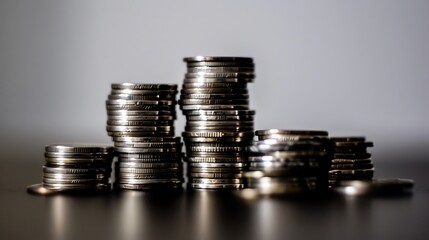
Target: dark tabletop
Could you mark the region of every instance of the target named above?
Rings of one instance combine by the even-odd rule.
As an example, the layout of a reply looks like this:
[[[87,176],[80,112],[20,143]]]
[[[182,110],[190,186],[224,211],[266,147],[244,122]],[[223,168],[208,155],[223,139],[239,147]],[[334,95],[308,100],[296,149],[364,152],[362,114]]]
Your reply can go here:
[[[337,196],[290,198],[264,198],[249,200],[242,199],[234,192],[199,191],[195,192],[146,192],[128,191],[103,195],[81,196],[60,195],[56,196],[37,196],[26,193],[26,186],[40,181],[42,168],[38,165],[25,165],[10,161],[3,161],[0,165],[0,239],[226,239],[429,239],[429,215],[428,164],[424,161],[406,162],[378,162],[376,177],[394,177],[413,178],[416,183],[413,194],[394,197],[351,197]]]

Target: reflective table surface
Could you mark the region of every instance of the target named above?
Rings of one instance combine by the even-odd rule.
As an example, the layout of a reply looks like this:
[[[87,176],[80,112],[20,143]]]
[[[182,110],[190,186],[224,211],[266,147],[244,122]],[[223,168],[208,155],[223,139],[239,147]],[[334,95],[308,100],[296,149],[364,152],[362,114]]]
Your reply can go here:
[[[379,164],[376,177],[394,177],[411,178],[415,180],[415,188],[412,194],[393,197],[349,197],[334,195],[321,197],[281,198],[267,197],[249,200],[241,198],[236,192],[214,191],[172,192],[149,192],[127,191],[98,195],[66,195],[44,196],[31,195],[26,192],[26,186],[40,182],[42,168],[38,165],[25,165],[3,161],[0,165],[0,239],[429,239],[429,228],[427,222],[429,214],[428,164],[422,161],[405,165],[398,162]]]

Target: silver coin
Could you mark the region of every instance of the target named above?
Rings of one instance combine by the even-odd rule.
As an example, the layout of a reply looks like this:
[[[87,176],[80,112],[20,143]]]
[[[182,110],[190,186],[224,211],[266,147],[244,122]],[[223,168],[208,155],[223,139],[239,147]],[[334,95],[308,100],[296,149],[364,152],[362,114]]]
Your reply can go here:
[[[372,147],[374,146],[373,142],[354,142],[348,141],[350,142],[334,142],[334,144],[333,145],[337,147],[355,147],[359,148],[360,147],[364,148],[368,147]]]
[[[183,145],[179,142],[115,142],[114,145],[116,147],[136,148],[181,148],[182,146]]]
[[[153,158],[147,159],[149,158],[144,159],[138,158],[119,158],[119,162],[124,163],[181,163],[181,158]]]
[[[348,137],[330,137],[331,140],[335,142],[365,142],[366,138],[362,136],[350,136]]]
[[[268,152],[264,153],[263,152],[264,156],[269,156],[273,157],[277,159],[283,159],[300,158],[305,159],[314,157],[323,159],[331,156],[330,155],[329,153],[325,151],[275,151],[273,152]]]
[[[216,155],[218,156],[211,156],[213,157],[208,156],[196,157],[185,157],[184,160],[185,162],[196,163],[243,163],[247,162],[247,156],[228,156],[230,155],[224,156],[220,155],[222,156]]]
[[[132,89],[112,89],[110,93],[110,94],[114,95],[118,94],[122,94],[141,95],[162,95],[171,94],[173,95],[177,93],[177,90],[150,90]]]
[[[198,167],[200,168],[194,167],[190,168],[189,167],[187,173],[243,173],[244,169],[245,170],[247,169],[244,167],[241,168],[237,167],[226,168],[226,167],[217,168],[213,167],[206,168]]]
[[[173,137],[175,133],[173,128],[171,131],[136,131],[128,132],[124,131],[120,132],[114,131],[116,132],[107,132],[108,136],[117,137]]]
[[[237,99],[249,99],[249,94],[182,94],[181,96],[180,94],[180,99],[184,100],[187,99],[196,99],[205,100],[214,99],[221,100],[228,99],[226,100]]]
[[[210,131],[217,132],[221,131],[236,132],[248,132],[253,131],[253,126],[227,126],[223,125],[221,126],[185,126],[185,131],[189,132],[202,131]]]
[[[228,115],[224,116],[188,116],[186,117],[187,121],[253,121],[254,119],[253,115],[241,115],[235,116],[231,115]]]
[[[355,163],[353,164],[331,164],[331,169],[373,169],[374,167],[375,166],[371,163]]]
[[[237,78],[215,78],[200,76],[196,77],[190,78],[185,78],[183,82],[186,83],[199,83],[203,82],[208,83],[249,83],[253,82],[254,78],[255,77],[245,78],[241,78],[243,77]]]
[[[246,151],[246,147],[214,147],[196,146],[191,146],[186,148],[193,152],[213,152],[217,153],[226,152],[242,152]]]
[[[181,141],[181,137],[116,137],[112,139],[115,142],[127,142],[131,143],[150,142],[174,142],[178,143]]]
[[[327,131],[315,130],[293,130],[273,129],[269,129],[267,130],[257,130],[255,133],[256,136],[270,135],[274,134],[281,135],[295,135],[314,136],[328,136],[328,132]]]
[[[123,126],[173,126],[175,122],[171,121],[135,121],[125,120],[127,121],[119,120],[108,120],[107,123],[107,125]]]
[[[337,159],[332,159],[331,162],[333,164],[359,164],[370,163],[373,161],[370,159],[341,159],[335,158]]]
[[[165,153],[118,153],[118,156],[121,160],[124,159],[167,159],[165,160],[172,159],[179,159],[182,157],[182,153],[180,152],[169,152]]]
[[[184,137],[193,138],[202,138],[200,137],[209,138],[216,138],[231,137],[235,138],[240,137],[252,137],[253,135],[253,131],[234,132],[218,131],[187,131],[182,133],[183,138]]]
[[[196,78],[200,77],[213,78],[255,78],[255,74],[252,72],[242,72],[238,73],[234,72],[222,72],[216,73],[208,72],[210,73],[204,72],[197,72],[189,73],[189,72],[185,74],[185,78]]]
[[[263,140],[274,139],[278,141],[319,141],[328,142],[329,140],[329,138],[328,137],[318,136],[313,136],[293,135],[288,135],[276,134],[273,134],[269,135],[264,135],[258,136],[258,140],[261,141]]]
[[[126,173],[118,173],[117,179],[118,178],[127,180],[131,180],[136,179],[136,180],[141,179],[154,179],[177,178],[182,178],[181,173],[177,172],[179,173],[175,173],[157,174],[144,174]]]
[[[46,173],[51,173],[70,174],[94,174],[107,173],[107,170],[104,168],[75,168],[57,167],[53,167],[43,166],[43,172]]]
[[[181,183],[175,184],[177,183],[159,183],[155,184],[115,184],[114,187],[119,189],[126,190],[173,190],[180,190],[183,188],[182,187]]]
[[[187,57],[182,60],[186,62],[188,63],[193,62],[253,62],[253,59],[248,57],[238,57],[220,56],[196,56],[192,57]]]
[[[113,146],[105,144],[84,144],[75,143],[71,144],[54,144],[46,145],[45,147],[45,151],[49,152],[74,153],[112,153],[113,151]]]
[[[258,162],[251,162],[250,161],[249,166],[253,168],[319,168],[319,166],[318,161],[312,161],[312,164],[308,164],[310,163],[306,161],[260,161]]]
[[[172,116],[147,116],[141,115],[143,116],[108,116],[107,120],[110,121],[151,121],[173,121],[175,118]]]
[[[108,117],[115,116],[122,116],[126,117],[133,116],[140,116],[138,117],[147,116],[159,116],[166,117],[175,116],[176,111],[164,110],[159,110],[161,111],[155,110],[109,110],[108,112],[107,110]]]
[[[372,173],[374,172],[374,168],[370,168],[372,169],[333,169],[329,170],[329,173],[332,174],[343,174],[350,175],[359,174]]]
[[[102,191],[102,192],[110,190],[110,184],[104,183],[91,183],[77,184],[73,184],[53,183],[43,183],[43,187],[44,187],[51,190],[63,190],[68,192],[68,190],[86,190],[97,191]]]
[[[156,174],[171,173],[175,173],[182,172],[182,168],[178,167],[172,168],[137,168],[133,167],[129,168],[120,167],[118,170],[118,173],[126,173],[145,174]]]
[[[120,184],[153,184],[166,183],[170,183],[179,184],[183,182],[183,179],[179,178],[169,178],[161,179],[163,178],[155,179],[126,179],[122,178],[117,182]]]
[[[180,95],[193,94],[248,94],[248,89],[246,88],[189,88],[187,89],[182,89],[180,93],[182,94]]]
[[[103,179],[67,179],[61,178],[63,179],[57,178],[51,178],[43,177],[43,184],[82,184],[82,185],[87,184],[93,184],[102,183],[103,181]]]
[[[334,191],[341,194],[352,196],[375,195],[387,195],[406,194],[411,192],[414,185],[414,181],[410,179],[374,179],[369,181],[365,180],[343,181],[339,182],[337,186],[333,187]]]
[[[171,168],[177,168],[181,166],[181,164],[176,162],[171,162],[153,163],[144,163],[126,162],[119,162],[118,165],[119,167],[130,168]]]
[[[190,127],[194,126],[198,127],[207,126],[253,126],[255,122],[251,121],[188,121],[187,120],[186,125]]]
[[[175,84],[151,84],[133,83],[115,83],[111,84],[111,86],[112,89],[130,89],[149,90],[177,90],[177,87],[179,87]]]
[[[256,65],[251,61],[244,62],[236,61],[200,61],[196,62],[187,62],[187,67],[253,67]]]
[[[199,82],[195,83],[184,83],[182,86],[183,89],[206,88],[245,88],[247,87],[247,83],[234,83],[236,82],[228,83],[214,83]]]
[[[244,178],[244,173],[199,173],[191,172],[187,174],[189,178],[202,178],[221,179],[229,179],[240,178]]]
[[[176,101],[166,100],[129,100],[118,99],[114,100],[106,100],[106,104],[109,105],[159,105],[175,105],[176,103]]]
[[[190,73],[254,73],[255,69],[254,67],[247,67],[221,66],[188,66],[187,68],[187,72]]]
[[[179,105],[183,105],[181,106],[188,105],[228,105],[232,104],[237,105],[247,105],[249,104],[249,100],[245,99],[184,99],[179,101]]]
[[[176,94],[150,94],[142,95],[124,94],[109,94],[108,97],[109,100],[120,100],[118,99],[125,100],[164,100],[175,101],[176,97]]]
[[[131,110],[129,111],[136,110],[146,110],[159,111],[157,110],[164,111],[170,111],[170,115],[174,114],[175,112],[175,105],[144,105],[126,104],[108,104],[107,103],[106,108],[108,111],[123,110]]]
[[[170,147],[169,149],[168,147],[164,148],[145,148],[127,147],[115,147],[115,149],[117,152],[124,153],[168,153],[181,152],[181,146],[177,148]]]
[[[202,184],[240,184],[244,183],[244,179],[240,178],[223,179],[217,178],[190,178],[189,182],[191,183]]]
[[[43,176],[44,179],[50,179],[55,180],[53,179],[64,180],[70,180],[87,179],[104,180],[108,180],[109,176],[110,175],[102,174],[103,173],[95,174],[74,174],[66,173],[68,174],[60,173],[44,173]]]
[[[86,159],[95,160],[93,159],[107,160],[111,159],[114,155],[113,156],[113,152],[103,154],[101,153],[85,153],[65,152],[45,152],[45,157],[48,158],[56,158],[57,160],[62,159],[73,159],[76,161],[78,161],[82,159]]]
[[[251,110],[196,110],[194,111],[187,111],[186,114],[188,116],[232,116],[251,115],[255,115],[255,111]]]
[[[323,152],[326,147],[325,145],[318,142],[289,142],[270,140],[265,140],[263,141],[259,141],[257,142],[253,145],[249,147],[249,151],[251,152],[260,153],[272,152],[281,151],[319,151]]]
[[[188,166],[192,167],[205,168],[212,168],[210,167],[217,168],[221,168],[225,167],[226,168],[235,168],[235,167],[239,168],[243,168],[247,166],[247,163],[242,162],[238,163],[234,162],[233,163],[229,162],[215,163],[200,163],[190,162]]]
[[[187,142],[186,145],[188,147],[247,147],[249,144],[245,142],[246,143],[234,142],[225,142],[221,141],[223,142]]]
[[[252,141],[253,138],[252,137],[242,138],[209,138],[204,137],[200,138],[184,138],[184,141],[190,143],[218,143],[222,142],[229,143],[249,143],[249,146]]]
[[[41,195],[45,195],[45,196],[49,195],[53,195],[61,193],[62,191],[58,189],[53,189],[47,188],[41,184],[34,184],[27,187],[27,192],[32,194]]]
[[[187,185],[189,188],[198,189],[240,189],[244,188],[244,184],[210,184],[206,183],[202,184],[198,183],[190,183]]]
[[[172,126],[113,126],[107,125],[106,128],[107,131],[112,132],[135,132],[133,131],[140,132],[159,132],[157,131],[163,132],[174,131],[174,127]]]
[[[336,159],[368,159],[372,156],[371,155],[370,153],[356,153],[358,154],[352,153],[334,153],[333,158]]]

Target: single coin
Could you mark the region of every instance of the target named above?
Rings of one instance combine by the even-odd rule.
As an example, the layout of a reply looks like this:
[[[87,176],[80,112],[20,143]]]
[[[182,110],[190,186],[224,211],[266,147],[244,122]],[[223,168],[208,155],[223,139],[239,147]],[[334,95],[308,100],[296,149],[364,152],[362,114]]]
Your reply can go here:
[[[183,89],[206,88],[247,88],[247,82],[241,83],[232,82],[222,83],[216,83],[198,82],[196,83],[183,83],[182,87]]]
[[[62,191],[58,189],[52,189],[44,187],[43,184],[34,184],[27,187],[27,192],[31,194],[42,195],[46,196],[49,195],[53,195],[61,193]]]
[[[186,124],[186,126],[190,127],[194,126],[198,127],[207,126],[253,126],[255,122],[251,121],[187,121]]]
[[[269,129],[267,130],[257,130],[255,133],[256,136],[270,135],[274,134],[281,135],[295,135],[314,136],[328,136],[328,132],[327,131],[315,130],[293,130],[273,129]]]
[[[118,126],[174,126],[174,121],[136,121],[124,120],[126,121],[120,120],[108,120],[107,123],[107,125]]]
[[[338,193],[350,196],[376,195],[395,195],[406,194],[411,192],[414,185],[414,181],[410,179],[374,179],[372,180],[363,180],[345,181],[341,181],[337,182],[337,185],[333,187],[334,191]]]
[[[113,150],[113,146],[106,144],[102,144],[82,143],[71,143],[67,144],[54,144],[46,145],[45,147],[45,151],[48,152],[73,153],[111,153],[115,150]]]
[[[258,140],[260,141],[264,140],[273,139],[279,141],[320,141],[327,142],[328,144],[329,138],[325,136],[314,136],[294,135],[288,135],[276,134],[273,134],[269,135],[264,135],[258,136]]]
[[[230,179],[210,178],[190,178],[189,181],[189,183],[203,184],[240,184],[244,183],[244,179],[240,178]]]
[[[44,173],[51,173],[70,174],[96,174],[105,173],[108,171],[104,168],[73,168],[59,167],[55,167],[43,166],[43,168],[42,168]]]
[[[166,100],[129,100],[117,99],[115,100],[106,100],[106,104],[109,105],[175,105],[176,103],[176,101]]]
[[[177,168],[181,166],[181,164],[180,163],[172,162],[151,163],[144,163],[126,162],[119,162],[118,165],[119,167],[130,168]]]
[[[112,132],[134,132],[132,131],[141,132],[163,132],[174,131],[174,127],[172,126],[126,126],[115,126],[107,125],[106,128],[107,131]]]
[[[118,157],[122,159],[122,158],[127,159],[135,158],[136,159],[171,159],[180,158],[182,157],[182,153],[180,152],[167,152],[165,153],[118,153]]]
[[[146,174],[126,173],[118,173],[116,177],[117,178],[128,180],[150,179],[155,179],[176,178],[180,178],[182,177],[182,173],[180,172],[176,172],[178,173],[168,173]]]
[[[249,99],[249,94],[182,94],[181,96],[180,94],[180,99],[184,100],[185,99]]]
[[[188,175],[189,178],[205,178],[218,179],[222,179],[229,178],[227,179],[240,178],[244,178],[244,173],[201,173],[189,172]]]
[[[180,95],[195,94],[248,94],[248,89],[246,88],[190,88],[188,89],[182,89],[180,93],[182,94]]]
[[[110,85],[112,89],[130,89],[149,90],[177,90],[178,86],[175,84],[152,84],[132,83],[114,83]]]
[[[163,95],[170,94],[174,95],[177,94],[177,90],[160,90],[152,89],[154,90],[140,89],[112,89],[110,93],[110,94],[114,95],[119,94],[141,95]]]
[[[371,163],[372,161],[372,160],[368,158],[369,159],[346,159],[334,158],[336,159],[332,159],[331,162],[333,164],[360,164]]]
[[[182,146],[183,145],[179,142],[115,142],[114,145],[116,147],[136,148],[181,148]]]
[[[365,169],[373,169],[374,167],[375,166],[371,163],[355,163],[351,164],[331,164],[331,169]]]
[[[332,174],[338,174],[351,175],[355,174],[357,175],[359,174],[372,173],[374,172],[374,168],[369,168],[371,169],[333,169],[329,170],[329,173]]]
[[[255,69],[254,67],[235,67],[231,66],[225,67],[217,66],[213,66],[207,67],[209,66],[204,66],[192,67],[188,66],[187,69],[187,73],[254,73]]]
[[[106,104],[106,108],[108,111],[125,110],[131,111],[136,110],[160,111],[170,111],[170,115],[172,115],[175,113],[175,109],[176,105],[154,105],[156,104],[150,105],[145,105],[125,104]]]
[[[110,178],[110,173],[108,174],[101,173],[95,174],[86,174],[88,173],[83,174],[79,173],[80,174],[61,173],[44,173],[43,176],[44,179],[50,179],[55,180],[53,179],[66,180],[70,180],[75,179],[73,180],[84,179],[104,180],[108,180],[109,176]]]
[[[83,160],[89,160],[87,159],[94,160],[107,160],[111,159],[114,155],[113,156],[113,151],[108,153],[86,153],[66,152],[52,152],[49,151],[45,152],[45,157],[48,158],[56,158],[57,160],[64,159],[72,159],[76,161]]]
[[[111,132],[109,131],[107,132],[108,136],[117,137],[173,137],[175,134],[174,129],[170,130],[172,131],[134,131],[130,132],[124,131],[119,131]]]
[[[253,61],[253,59],[249,57],[240,57],[220,56],[196,56],[194,57],[187,57],[183,59],[183,61],[188,63],[193,62],[248,62],[252,63]]]
[[[334,145],[336,147],[354,147],[359,148],[368,147],[372,147],[374,146],[373,142],[360,142],[356,141],[352,142],[353,141],[349,141],[347,142],[334,142],[333,146]]]
[[[230,138],[226,137],[218,138],[212,138],[202,137],[200,138],[184,138],[184,141],[188,143],[218,143],[222,142],[227,143],[244,143],[249,146],[253,139],[253,137],[241,138]]]
[[[157,116],[166,117],[175,116],[176,112],[175,111],[163,110],[160,111],[156,110],[111,110],[107,111],[108,117],[115,116],[123,116],[127,117],[132,116],[140,116],[138,117],[147,116]]]
[[[63,179],[57,178],[53,178],[43,177],[43,184],[84,184],[93,184],[102,183],[104,179],[92,179],[94,178],[86,179],[71,179],[61,178]]]
[[[228,168],[224,167],[218,168],[211,167],[207,168],[198,167],[190,167],[187,172],[189,173],[193,172],[194,173],[243,173],[244,169],[245,170],[247,169],[243,167],[242,168],[236,167]]]
[[[102,192],[108,192],[110,189],[111,185],[107,183],[102,183],[98,182],[96,183],[69,184],[59,183],[43,183],[43,187],[53,190],[61,190],[65,192],[81,193],[83,191],[86,193],[94,193],[95,190],[97,193]]]
[[[255,115],[255,111],[251,110],[196,110],[194,111],[187,111],[186,114],[188,116],[239,116],[246,115],[244,116],[251,115]]]
[[[249,104],[249,100],[247,99],[183,99],[179,101],[180,106],[181,105],[223,105],[234,104],[238,105]]]
[[[253,82],[254,78],[255,77],[245,78],[241,77],[237,78],[215,78],[202,76],[198,76],[198,77],[189,78],[185,78],[183,82],[186,83],[198,83],[202,82],[209,83],[249,83]]]
[[[255,67],[255,65],[253,62],[249,61],[245,62],[237,61],[200,61],[196,62],[188,62],[186,63],[187,67]]]
[[[186,117],[187,121],[253,121],[254,119],[253,115],[242,115],[236,116],[232,115],[216,116],[206,116],[202,115],[204,116],[188,116]]]
[[[155,179],[128,179],[122,178],[117,182],[120,184],[158,184],[162,183],[181,184],[183,181],[183,179],[179,178],[169,178],[161,179],[163,178]]]
[[[211,156],[195,157],[185,157],[184,160],[185,162],[196,163],[243,163],[247,162],[247,156],[232,156],[226,155],[228,156],[215,156],[209,157]]]
[[[338,153],[334,153],[333,158],[336,159],[368,159],[372,156],[371,155],[370,153]]]
[[[240,189],[244,188],[244,184],[210,184],[206,183],[202,184],[198,183],[189,183],[187,184],[188,188],[197,189]]]
[[[115,147],[115,151],[121,153],[172,153],[181,152],[181,148],[183,148],[181,146],[176,148],[174,147],[156,148],[146,148],[128,147]]]
[[[176,97],[176,94],[147,94],[143,95],[125,94],[109,94],[108,97],[109,100],[120,100],[118,99],[125,100],[164,100],[175,101]]]
[[[216,152],[214,153],[221,152],[242,152],[246,151],[246,147],[214,147],[196,146],[190,146],[192,147],[187,147],[187,150],[194,152]]]
[[[156,142],[174,142],[178,143],[181,141],[181,137],[116,137],[112,139],[115,142],[120,142],[137,143]]]
[[[227,126],[223,125],[221,126],[185,126],[185,131],[190,132],[202,131],[211,132],[227,131],[228,132],[249,132],[253,131],[253,125],[249,126]]]
[[[323,150],[327,148],[326,147],[325,145],[319,142],[312,141],[304,142],[281,142],[273,140],[266,140],[262,141],[258,141],[253,145],[249,147],[249,152],[262,153],[268,152],[285,151],[325,151]]]
[[[343,153],[348,154],[348,153],[357,154],[364,154],[368,153],[367,151],[367,147],[335,147],[331,149],[332,151],[333,152],[337,154]]]
[[[188,166],[192,167],[205,168],[233,168],[237,167],[239,168],[243,168],[247,166],[247,163],[242,162],[238,163],[234,162],[233,163],[229,162],[208,163],[202,163],[190,162]]]
[[[335,142],[365,142],[366,138],[362,136],[347,136],[345,137],[330,137],[331,140]]]
[[[232,132],[220,131],[187,131],[182,133],[182,136],[185,137],[193,138],[196,137],[219,138],[226,137],[235,137],[233,138],[242,137],[252,137],[253,135],[253,131]]]
[[[172,116],[147,116],[143,115],[141,116],[108,116],[107,121],[119,121],[123,122],[132,121],[157,121],[155,122],[164,121],[172,121],[176,119]]]
[[[120,167],[118,170],[119,173],[125,173],[144,174],[156,174],[171,173],[175,173],[182,172],[182,168],[178,167],[170,168],[137,168],[133,167],[129,168]]]

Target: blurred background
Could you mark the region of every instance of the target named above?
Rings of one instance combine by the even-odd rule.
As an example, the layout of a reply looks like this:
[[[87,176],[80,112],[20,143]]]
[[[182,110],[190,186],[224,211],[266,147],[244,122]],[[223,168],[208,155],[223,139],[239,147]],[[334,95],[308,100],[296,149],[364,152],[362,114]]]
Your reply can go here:
[[[40,181],[44,145],[49,143],[74,142],[111,142],[105,130],[106,120],[105,102],[112,83],[125,82],[182,84],[185,71],[183,57],[201,55],[254,57],[257,79],[250,85],[251,105],[256,112],[256,129],[278,128],[328,130],[332,136],[363,135],[376,144],[371,150],[376,168],[376,177],[406,177],[418,179],[426,174],[429,165],[427,160],[429,141],[429,26],[429,1],[281,1],[119,1],[0,0],[0,7],[0,145],[2,156],[0,163],[0,179],[4,188],[14,184],[2,174],[10,170],[17,172],[16,176],[29,184]],[[178,109],[177,136],[183,131],[184,118]],[[19,174],[20,168],[34,168],[34,175],[24,176]],[[417,167],[422,172],[406,172],[410,163]]]

